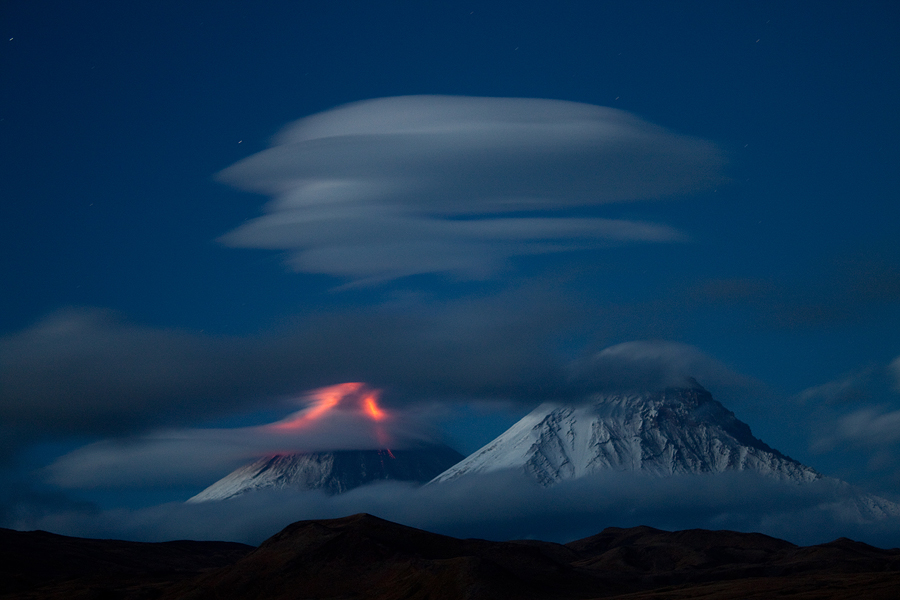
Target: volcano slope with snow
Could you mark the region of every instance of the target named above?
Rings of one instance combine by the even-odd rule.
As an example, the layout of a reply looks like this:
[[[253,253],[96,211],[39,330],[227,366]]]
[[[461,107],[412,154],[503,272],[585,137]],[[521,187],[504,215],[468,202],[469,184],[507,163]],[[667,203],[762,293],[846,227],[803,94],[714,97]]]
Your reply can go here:
[[[188,500],[189,503],[222,500],[259,490],[274,488],[292,488],[300,490],[319,490],[329,494],[338,494],[371,482],[383,480],[395,480],[425,483],[463,458],[461,454],[444,445],[429,445],[415,448],[393,450],[383,449],[361,450],[345,450],[283,454],[268,456],[237,469]]]
[[[601,470],[638,471],[656,475],[711,473],[733,470],[752,470],[781,479],[809,482],[823,477],[814,470],[784,455],[753,436],[749,426],[739,420],[707,391],[698,385],[682,388],[673,388],[654,393],[599,395],[582,405],[564,405],[543,404],[487,445],[437,477],[434,481],[449,481],[470,473],[481,473],[503,469],[522,468],[544,486]]]
[[[504,470],[521,470],[544,486],[604,471],[629,471],[656,476],[711,474],[732,471],[750,471],[782,481],[804,484],[816,482],[832,487],[841,497],[842,511],[856,519],[867,520],[900,515],[900,505],[885,499],[853,490],[846,483],[827,477],[776,450],[754,436],[750,428],[691,378],[687,386],[650,393],[601,394],[580,405],[543,404],[484,447],[439,475],[431,483],[449,482],[466,476]]]

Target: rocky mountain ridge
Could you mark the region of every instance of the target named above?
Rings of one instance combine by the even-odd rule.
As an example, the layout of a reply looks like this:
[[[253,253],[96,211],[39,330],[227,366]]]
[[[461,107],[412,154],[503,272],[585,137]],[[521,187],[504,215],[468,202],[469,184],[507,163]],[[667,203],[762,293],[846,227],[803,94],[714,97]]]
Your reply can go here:
[[[749,427],[698,385],[649,393],[600,394],[579,405],[542,404],[494,440],[435,478],[434,482],[451,481],[467,474],[485,473],[502,469],[521,468],[543,485],[551,485],[562,480],[576,478],[602,470],[635,471],[659,476],[681,474],[717,473],[734,470],[750,470],[779,479],[801,482],[813,481],[823,477],[819,473],[772,448],[754,436]]]
[[[803,547],[761,534],[696,529],[671,532],[648,527],[608,528],[593,536],[565,544],[526,540],[504,542],[453,538],[394,523],[364,513],[337,519],[302,521],[290,525],[255,548],[218,542],[167,542],[154,544],[74,538],[39,532],[0,531],[0,598],[115,598],[134,600],[149,598],[200,600],[326,598],[437,600],[486,599],[585,600],[598,598],[661,599],[815,598],[887,600],[900,596],[900,549],[885,550],[843,538],[825,544]]]
[[[447,446],[439,445],[429,445],[415,448],[397,449],[347,450],[282,454],[267,456],[237,469],[189,499],[189,503],[223,500],[259,490],[290,488],[301,490],[319,490],[328,494],[338,494],[371,482],[386,480],[410,481],[424,483],[462,459],[462,455]]]

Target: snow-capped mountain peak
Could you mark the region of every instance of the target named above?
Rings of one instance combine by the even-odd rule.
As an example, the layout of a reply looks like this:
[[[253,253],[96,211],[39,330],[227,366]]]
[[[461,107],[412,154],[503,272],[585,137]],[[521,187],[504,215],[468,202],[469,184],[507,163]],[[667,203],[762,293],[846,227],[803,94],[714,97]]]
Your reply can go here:
[[[750,428],[711,396],[709,392],[693,382],[689,387],[639,394],[604,394],[595,396],[588,402],[576,405],[543,404],[490,443],[435,478],[435,482],[452,480],[469,473],[482,473],[505,469],[522,469],[543,485],[580,477],[601,470],[636,471],[658,475],[721,472],[731,470],[753,470],[779,479],[809,482],[822,477],[818,472],[784,455],[753,436]]]
[[[280,454],[267,456],[237,469],[191,498],[186,502],[195,503],[227,499],[258,490],[290,488],[301,490],[319,490],[328,494],[338,494],[371,482],[383,480],[396,480],[423,483],[463,458],[458,452],[444,445],[427,445],[421,447],[395,450],[383,449],[359,450],[344,450]]]

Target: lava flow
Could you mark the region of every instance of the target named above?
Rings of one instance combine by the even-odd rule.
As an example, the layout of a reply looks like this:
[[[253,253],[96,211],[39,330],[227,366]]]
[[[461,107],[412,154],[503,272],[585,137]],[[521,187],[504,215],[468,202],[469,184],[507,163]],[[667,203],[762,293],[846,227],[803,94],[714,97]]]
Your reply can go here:
[[[306,408],[269,427],[280,431],[302,429],[336,409],[344,411],[361,413],[373,421],[379,422],[385,419],[388,415],[378,404],[380,391],[367,388],[365,384],[360,382],[348,382],[315,390],[308,395],[311,400],[310,405]],[[384,435],[379,429],[379,439]]]
[[[377,391],[369,394],[364,398],[363,403],[365,412],[375,421],[381,421],[386,416],[383,410],[378,406],[377,402],[378,396]]]

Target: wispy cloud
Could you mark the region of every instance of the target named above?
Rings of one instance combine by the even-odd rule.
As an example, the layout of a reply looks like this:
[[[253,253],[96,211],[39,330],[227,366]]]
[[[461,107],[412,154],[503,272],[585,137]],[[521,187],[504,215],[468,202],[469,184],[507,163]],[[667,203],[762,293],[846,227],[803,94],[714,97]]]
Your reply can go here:
[[[275,423],[250,427],[177,429],[158,431],[132,438],[107,440],[86,445],[60,457],[42,470],[46,482],[65,488],[163,488],[193,486],[207,486],[236,467],[266,455],[281,453],[390,448],[399,449],[422,443],[434,443],[439,436],[432,427],[411,417],[408,411],[383,409],[376,404],[377,392],[354,382],[313,391],[306,395],[304,408]],[[329,391],[334,403],[322,403],[321,399],[328,396]],[[367,395],[356,394],[360,389]]]
[[[241,464],[270,453],[392,447],[399,448],[440,441],[443,434],[427,413],[434,408],[427,397],[416,399],[418,405],[375,410],[376,418],[363,401],[375,398],[375,391],[359,383],[347,383],[305,393],[301,398],[305,408],[274,424],[250,427],[166,429],[128,438],[99,441],[79,448],[57,459],[43,471],[47,482],[66,488],[140,488],[207,485]],[[718,392],[754,386],[753,382],[691,346],[666,341],[639,341],[616,345],[574,365],[566,381],[548,379],[545,383],[551,388],[550,397],[580,400],[598,392],[653,389],[690,384],[688,377],[695,376]]]
[[[900,479],[900,463],[898,459],[900,448],[900,411],[896,387],[895,360],[887,365],[867,367],[830,382],[809,388],[797,395],[796,399],[809,410],[810,450],[825,462],[830,459],[837,464],[846,463],[849,456],[857,456],[857,462],[865,466],[850,472],[845,466],[843,476],[859,482],[877,475],[882,481],[869,483],[884,489],[896,490]]]
[[[805,389],[797,395],[797,400],[802,403],[806,403],[818,401],[831,405],[846,403],[856,403],[868,399],[871,394],[869,388],[875,372],[875,368],[868,368],[850,374],[840,379],[832,381]]]
[[[900,391],[900,355],[890,363],[888,368],[894,380],[894,386],[897,391]]]
[[[176,539],[222,539],[258,543],[295,520],[339,517],[365,511],[405,524],[455,536],[500,539],[540,538],[563,542],[596,533],[608,526],[650,525],[665,529],[706,528],[762,532],[802,543],[822,543],[843,535],[882,545],[894,545],[900,526],[898,519],[862,519],[852,500],[854,490],[829,480],[801,486],[775,481],[747,472],[699,476],[650,477],[631,473],[607,472],[543,488],[511,471],[419,488],[395,481],[365,486],[331,498],[321,493],[280,490],[250,494],[226,501],[195,504],[173,503],[141,509],[88,510],[64,505],[49,507],[39,514],[17,511],[18,521],[0,524],[24,529],[41,528],[72,535],[89,535],[153,541]]]
[[[542,294],[537,298],[518,290],[483,299],[440,302],[401,310],[391,306],[315,315],[276,331],[247,336],[213,336],[202,333],[135,325],[107,311],[84,309],[61,311],[19,332],[0,337],[0,448],[7,453],[22,445],[51,436],[67,435],[106,438],[165,430],[178,430],[228,415],[264,410],[288,412],[297,408],[291,402],[305,391],[346,381],[363,381],[386,391],[384,400],[390,406],[446,401],[461,402],[501,400],[526,404],[555,399],[578,398],[588,393],[614,388],[628,378],[631,384],[652,385],[677,375],[694,376],[717,393],[729,384],[741,386],[740,378],[693,347],[663,342],[645,342],[617,347],[569,368],[569,360],[555,350],[559,338],[580,324],[583,314]]]
[[[691,378],[714,391],[717,398],[734,400],[736,391],[741,390],[744,396],[751,390],[759,391],[762,387],[760,383],[733,370],[723,363],[691,345],[663,340],[640,340],[618,344],[605,349],[583,360],[577,361],[569,367],[570,381],[586,393],[616,391],[644,391],[691,385]]]
[[[900,442],[900,410],[891,410],[884,407],[867,407],[852,412],[840,418],[833,433],[835,441],[842,441],[864,446],[873,446],[877,447]]]
[[[364,381],[389,390],[388,403],[421,402],[451,396],[466,398],[515,398],[524,402],[562,388],[561,366],[547,348],[558,321],[551,315],[498,298],[484,302],[442,303],[436,307],[397,312],[387,308],[320,314],[279,330],[251,336],[219,336],[131,324],[104,310],[78,309],[59,312],[21,331],[0,337],[0,449],[10,453],[17,445],[55,435],[115,436],[185,426],[226,415],[265,409],[289,411],[291,399],[307,390],[346,381]]]
[[[362,101],[308,117],[288,126],[275,140],[275,146],[223,170],[221,180],[274,197],[264,214],[222,237],[227,245],[285,250],[290,264],[298,271],[329,274],[364,283],[423,273],[445,272],[468,278],[487,277],[513,257],[631,242],[670,242],[684,239],[685,235],[663,224],[597,217],[582,210],[593,206],[688,193],[722,181],[723,152],[709,142],[678,135],[619,110],[556,100],[414,96]]]

